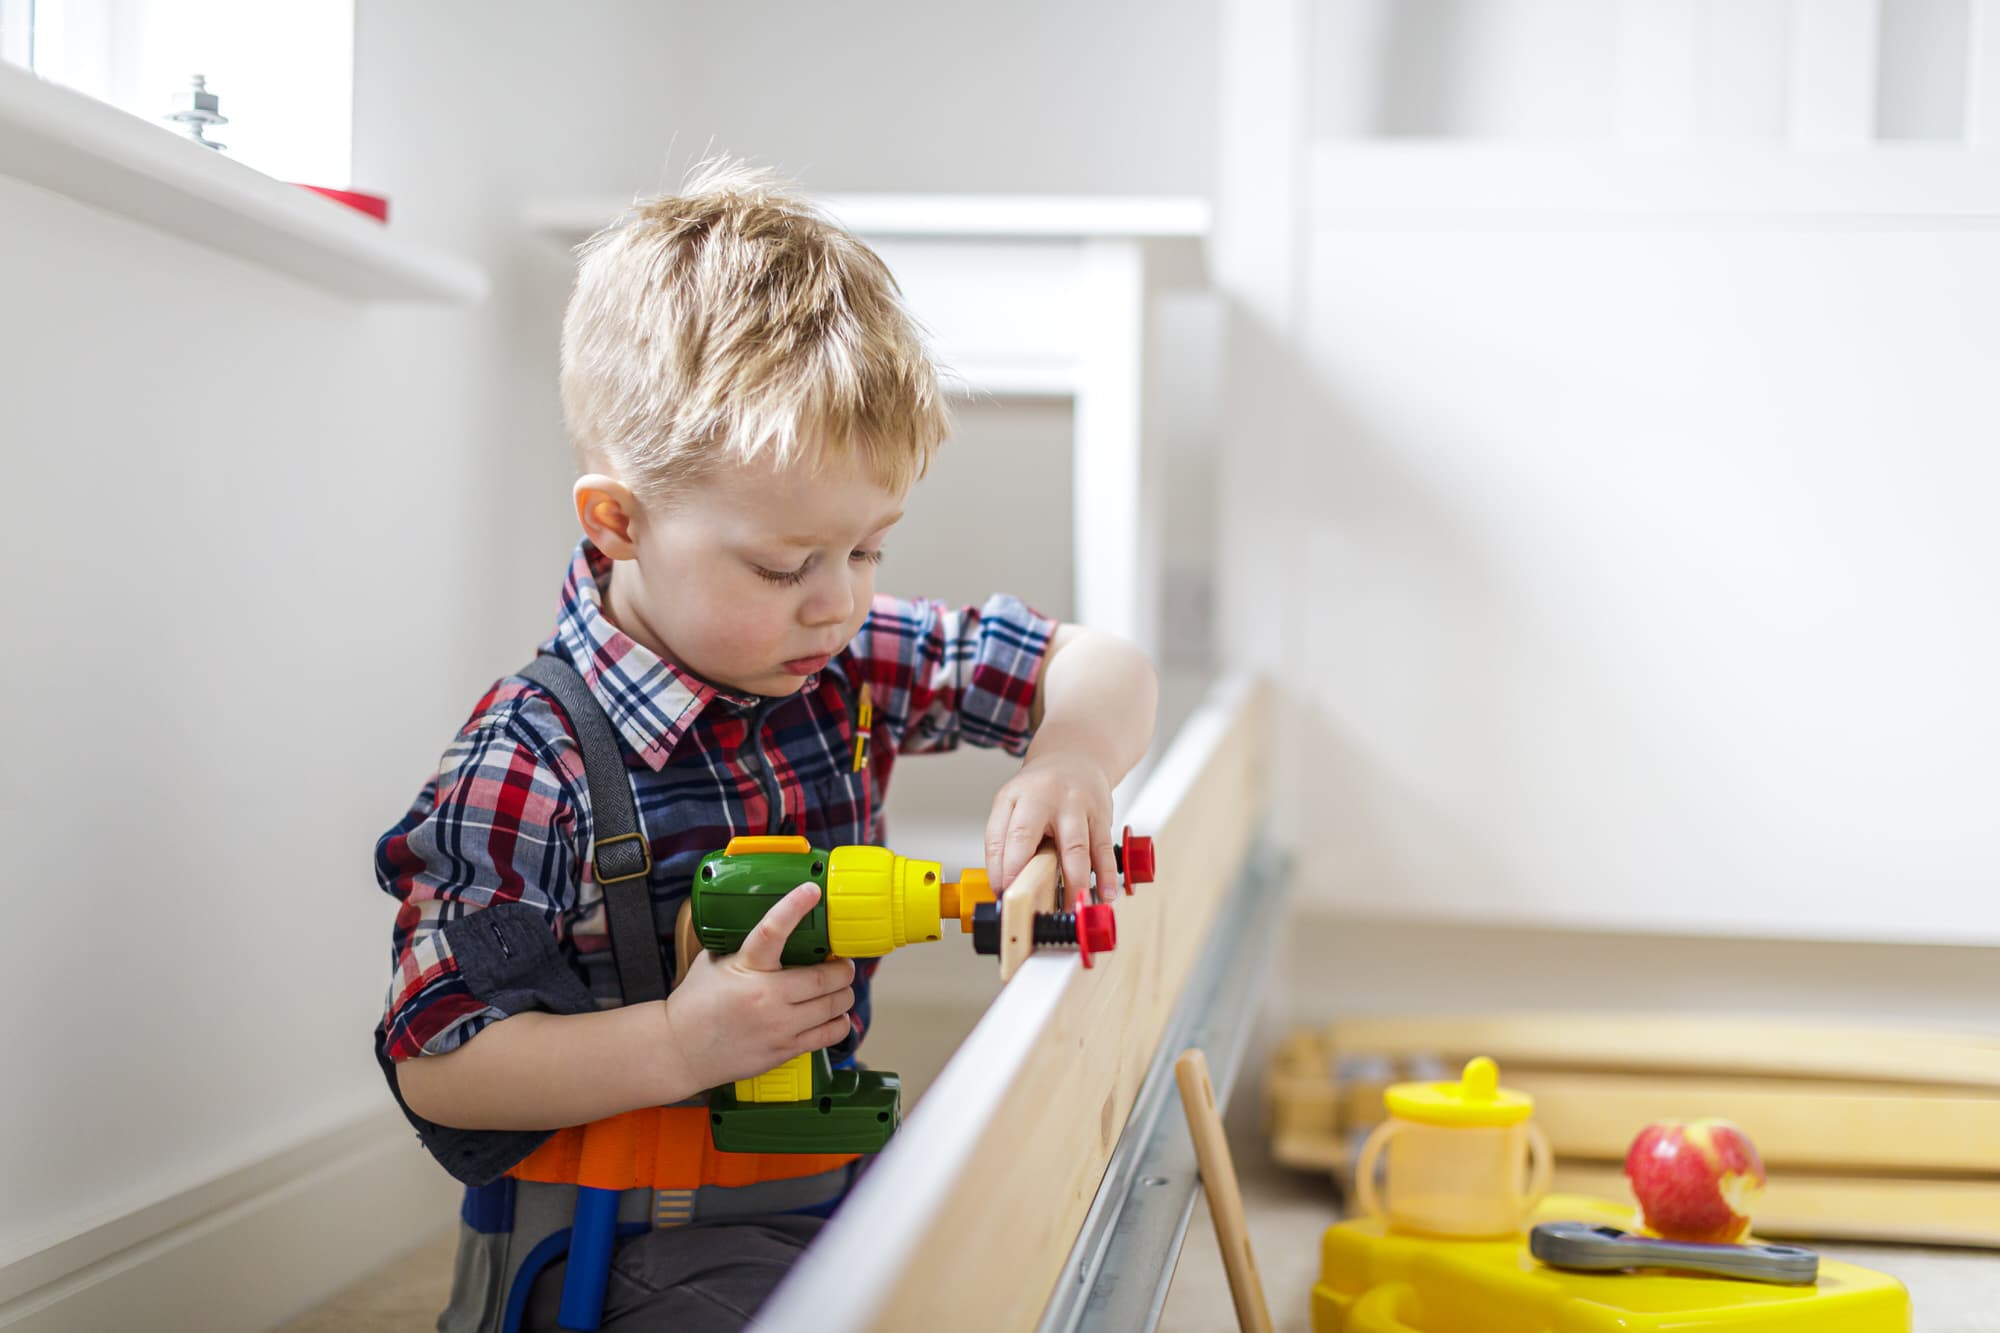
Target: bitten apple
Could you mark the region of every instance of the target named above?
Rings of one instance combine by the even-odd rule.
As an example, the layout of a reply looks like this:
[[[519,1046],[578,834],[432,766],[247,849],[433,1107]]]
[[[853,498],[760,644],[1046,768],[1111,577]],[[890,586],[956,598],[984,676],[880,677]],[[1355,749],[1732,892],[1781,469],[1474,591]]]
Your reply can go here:
[[[1748,1230],[1750,1203],[1766,1184],[1766,1172],[1754,1143],[1731,1123],[1716,1118],[1686,1122],[1664,1121],[1646,1125],[1632,1142],[1625,1161],[1625,1172],[1640,1203],[1646,1226],[1661,1237],[1694,1242],[1733,1243]]]

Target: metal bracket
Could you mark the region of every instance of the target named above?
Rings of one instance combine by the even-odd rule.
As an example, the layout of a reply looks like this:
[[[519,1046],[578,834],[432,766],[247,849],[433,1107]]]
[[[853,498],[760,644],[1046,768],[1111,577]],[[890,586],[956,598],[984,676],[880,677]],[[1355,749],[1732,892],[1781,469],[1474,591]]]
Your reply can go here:
[[[1288,858],[1273,851],[1253,850],[1217,912],[1216,924],[1163,1034],[1091,1206],[1038,1327],[1040,1333],[1125,1333],[1153,1329],[1160,1317],[1199,1186],[1195,1152],[1179,1103],[1173,1063],[1190,1046],[1206,1051],[1220,1109],[1226,1107],[1257,1010],[1284,903]],[[1251,842],[1255,850],[1268,845],[1261,835]]]

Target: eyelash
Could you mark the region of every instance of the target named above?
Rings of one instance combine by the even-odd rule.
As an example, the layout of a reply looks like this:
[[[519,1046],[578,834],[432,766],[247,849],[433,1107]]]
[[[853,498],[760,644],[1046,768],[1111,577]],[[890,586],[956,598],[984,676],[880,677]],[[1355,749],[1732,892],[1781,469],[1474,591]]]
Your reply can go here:
[[[766,581],[781,586],[796,586],[803,582],[811,566],[810,561],[796,570],[787,572],[775,571],[759,566],[753,566],[757,574]],[[849,560],[878,566],[884,558],[884,550],[877,549],[872,551],[855,551],[850,553]]]

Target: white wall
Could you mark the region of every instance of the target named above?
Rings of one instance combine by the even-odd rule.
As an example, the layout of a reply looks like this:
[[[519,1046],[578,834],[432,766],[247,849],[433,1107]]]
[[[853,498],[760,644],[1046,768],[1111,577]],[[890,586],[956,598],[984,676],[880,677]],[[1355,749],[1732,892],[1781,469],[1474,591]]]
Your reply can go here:
[[[684,152],[707,143],[757,155],[824,190],[1142,194],[1204,194],[1214,173],[1214,0],[1096,0],[1083,4],[1035,0],[995,8],[901,0],[859,8],[783,0],[751,6],[682,3],[687,58],[677,142]]]
[[[1912,103],[1914,50],[1933,74],[1965,56],[1923,36],[1939,15],[1885,6],[1879,79],[1854,79],[1856,123],[1885,140],[1924,120],[1937,147],[1801,149],[1796,81],[1821,75],[1793,24],[1833,8],[1765,3],[1601,6],[1557,0],[1399,7],[1332,1],[1300,10],[1323,62],[1301,75],[1296,211],[1267,227],[1262,254],[1290,236],[1289,381],[1278,443],[1254,464],[1280,494],[1233,497],[1238,530],[1269,514],[1269,566],[1237,568],[1227,596],[1254,602],[1273,578],[1289,589],[1273,661],[1295,691],[1284,806],[1310,865],[1303,900],[1352,917],[1665,934],[2000,945],[1988,811],[1996,802],[2000,631],[1982,575],[2000,556],[1987,514],[2000,403],[1987,367],[2000,279],[1990,158],[1958,147],[1965,101],[1952,79],[1951,116]],[[1633,41],[1629,21],[1684,18],[1679,55]],[[1617,156],[1648,86],[1647,159]],[[1680,107],[1678,150],[1661,154],[1652,138]],[[1699,973],[1699,951],[1672,944],[1655,953]],[[1234,157],[1264,151],[1255,131],[1224,147]]]
[[[1326,834],[1344,849],[1320,892],[1355,907],[1391,896],[1406,910],[1654,928],[2000,943],[1999,859],[1988,835],[2000,741],[2000,627],[1986,574],[2000,559],[1987,497],[2000,485],[2000,398],[1985,363],[2000,334],[2000,248],[1983,232],[1594,228],[1548,231],[1320,229],[1314,234],[1308,359],[1319,446],[1301,460],[1300,489],[1324,497],[1304,533],[1312,605],[1299,630],[1311,681]]]
[[[356,12],[354,184],[389,194],[398,233],[488,265],[496,294],[478,310],[361,308],[3,180],[0,184],[0,396],[6,404],[0,534],[17,759],[0,790],[0,828],[8,837],[5,1003],[18,1016],[0,1040],[8,1100],[0,1162],[0,1265],[387,1106],[368,1038],[386,984],[391,903],[373,885],[371,843],[412,798],[483,685],[523,661],[550,627],[571,533],[568,462],[554,386],[556,335],[570,257],[519,221],[528,200],[654,191],[710,147],[783,167],[813,190],[1202,192],[1213,164],[1211,6],[1037,6],[995,14],[906,3],[859,12],[815,6],[367,2]],[[965,598],[1008,587],[1059,615],[1069,611],[1068,404],[971,405],[890,558],[885,587]],[[929,786],[953,807],[984,800],[1006,769],[972,762]]]
[[[1633,105],[1663,96],[1684,98],[1686,138],[1710,141],[1783,141],[1804,74],[1790,64],[1794,51],[1810,47],[1810,31],[1855,24],[1874,33],[1875,54],[1864,82],[1867,125],[1885,142],[1951,142],[1964,136],[1974,0],[1561,0],[1303,0],[1304,39],[1314,73],[1300,116],[1314,138],[1454,139],[1493,142],[1609,143],[1628,130]],[[1673,63],[1684,54],[1694,61],[1690,85],[1676,90]]]
[[[813,192],[1206,193],[1215,163],[1213,4],[1036,4],[995,11],[904,2],[860,12],[795,1],[753,7],[625,3],[569,8],[558,23],[538,4],[361,4],[358,11],[356,184],[390,193],[405,224],[426,238],[478,254],[494,268],[500,290],[478,328],[461,335],[494,370],[458,404],[470,443],[501,461],[494,503],[514,520],[512,539],[481,554],[490,659],[502,671],[546,630],[574,524],[566,506],[569,469],[554,382],[555,344],[571,266],[559,246],[517,225],[529,200],[645,193],[669,187],[706,151],[735,153],[787,172]],[[960,402],[957,430],[890,546],[880,586],[890,591],[976,600],[995,590],[1014,591],[1054,616],[1071,612],[1067,401]],[[1168,430],[1174,559],[1196,577],[1174,583],[1177,623],[1206,614],[1199,577],[1208,556],[1206,428],[1214,410],[1197,347],[1214,336],[1206,312],[1184,300],[1164,302],[1161,348],[1195,392]],[[929,855],[964,856],[966,839],[949,827],[984,805],[1012,763],[984,753],[931,762],[921,787],[906,780],[891,793],[893,825],[953,839]],[[468,31],[481,33],[479,61],[460,58]]]
[[[0,1074],[7,1088],[0,1152],[0,1260],[68,1235],[327,1129],[380,1102],[367,1033],[386,982],[385,909],[370,885],[369,843],[389,812],[383,793],[421,776],[437,720],[470,679],[471,606],[446,591],[473,586],[463,554],[477,514],[453,476],[470,461],[427,428],[430,386],[382,355],[386,332],[435,326],[436,316],[371,311],[9,180],[0,180],[0,446],[6,465],[0,500],[12,762],[6,767],[5,959]]]
[[[1205,192],[1218,180],[1304,207],[1281,138],[1266,143],[1266,171],[1230,176],[1216,4],[834,7],[361,1],[356,36],[354,183],[391,194],[399,231],[486,262],[497,292],[479,311],[361,309],[38,192],[0,181],[1,582],[17,753],[0,789],[7,862],[6,1028],[0,1260],[70,1234],[385,1104],[367,1038],[385,981],[390,904],[372,885],[370,844],[413,793],[478,690],[546,633],[571,525],[552,366],[568,257],[518,223],[528,199],[653,190],[711,146],[781,166],[815,190]],[[1576,951],[1662,977],[1652,995],[1733,967],[1716,1003],[1772,1001],[1753,971],[1771,948],[1641,937],[1661,916],[1578,917],[1579,902],[1630,904],[1695,886],[1716,906],[1789,913],[1811,902],[1918,904],[1925,937],[1977,938],[1991,920],[1978,828],[1991,804],[1995,629],[1978,578],[1997,552],[1979,521],[1999,414],[1983,366],[1997,282],[1988,229],[1815,236],[1378,231],[1318,237],[1259,318],[1309,296],[1311,377],[1299,420],[1218,468],[1178,423],[1177,562],[1198,576],[1215,541],[1254,538],[1220,590],[1227,652],[1283,666],[1314,707],[1287,729],[1289,808],[1340,831],[1319,902],[1405,921],[1345,928],[1331,963],[1369,982],[1326,1003],[1380,1002],[1448,945],[1490,938],[1443,915],[1543,923],[1495,942],[1550,965]],[[1320,62],[1297,110],[1328,135],[1602,140],[1625,88],[1575,57],[1607,32],[1589,0],[1382,7],[1328,2],[1315,16],[1285,67]],[[1064,406],[972,407],[884,574],[887,587],[969,596],[1000,585],[1061,609],[1068,522],[1007,521],[977,543],[949,524],[1002,480],[1063,482]],[[1819,992],[1913,997],[1912,1018],[1970,1005],[1983,964],[1973,951],[1807,943],[1782,947],[1783,975]],[[1962,3],[1890,7],[1877,126],[1885,136],[1950,140],[1965,109],[1947,95]],[[956,809],[1005,771],[972,767],[934,785]],[[1199,497],[1215,479],[1240,501],[1215,539]],[[1314,40],[1340,23],[1392,32],[1393,47]],[[1299,616],[1255,622],[1274,582]],[[1874,969],[1901,984],[1853,993],[1844,975]],[[1530,972],[1468,966],[1522,994]],[[1891,934],[1880,914],[1845,931]]]
[[[1205,193],[1214,164],[1212,5],[1033,5],[995,12],[910,3],[854,11],[798,2],[753,7],[624,3],[569,8],[555,22],[544,5],[450,3],[415,6],[362,2],[358,12],[355,182],[394,195],[408,227],[485,256],[500,272],[502,311],[484,331],[509,373],[466,408],[491,420],[486,447],[504,451],[517,512],[531,516],[518,563],[496,582],[496,644],[517,645],[547,625],[551,563],[572,540],[553,369],[555,339],[570,269],[561,249],[517,225],[527,200],[646,193],[675,185],[686,166],[710,150],[745,156],[788,173],[813,192]],[[906,538],[893,545],[883,585],[896,588],[895,568],[937,570],[963,589],[1003,586],[1016,560],[998,545],[947,543],[909,553]],[[1030,406],[1036,442],[991,441],[1053,465],[1050,443],[1067,435],[1067,421]],[[956,486],[944,470],[920,501],[931,508],[970,508],[981,493],[971,472]],[[948,450],[981,451],[985,409],[973,409]],[[1057,507],[1025,544],[1069,543]],[[468,32],[480,34],[480,60],[461,59]]]

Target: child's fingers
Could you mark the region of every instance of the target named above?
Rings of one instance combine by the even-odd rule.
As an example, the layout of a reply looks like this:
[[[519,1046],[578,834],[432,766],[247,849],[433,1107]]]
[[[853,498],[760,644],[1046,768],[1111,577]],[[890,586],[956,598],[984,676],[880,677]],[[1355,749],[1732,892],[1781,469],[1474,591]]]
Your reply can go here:
[[[1090,827],[1088,817],[1078,812],[1066,811],[1058,818],[1057,843],[1064,881],[1070,888],[1070,901],[1081,904],[1092,901]]]
[[[986,868],[991,886],[997,894],[1006,887],[1007,879],[1004,869],[1004,847],[1005,837],[1017,802],[1016,798],[1003,792],[994,802],[985,831],[984,843]]]
[[[854,996],[852,989],[845,989],[818,997],[794,1007],[794,1018],[804,1031],[845,1015],[853,1008]]]
[[[844,1014],[801,1033],[796,1040],[800,1053],[825,1049],[847,1038],[853,1030],[850,1019]]]
[[[851,986],[855,976],[855,965],[849,960],[842,958],[808,966],[787,968],[780,974],[778,982],[780,996],[789,1004],[802,1004],[840,991]]]
[[[1050,826],[1047,813],[1039,803],[1030,799],[1024,799],[1015,805],[1003,842],[1003,874],[1001,884],[995,891],[1010,885],[1039,849]]]
[[[1117,893],[1120,882],[1120,874],[1113,844],[1110,838],[1108,824],[1095,824],[1093,828],[1092,862],[1096,872],[1100,898],[1108,900]]]
[[[776,972],[782,969],[781,955],[786,941],[793,930],[813,909],[819,899],[819,890],[815,884],[805,883],[795,888],[770,909],[749,933],[736,957],[741,966],[757,972]]]

